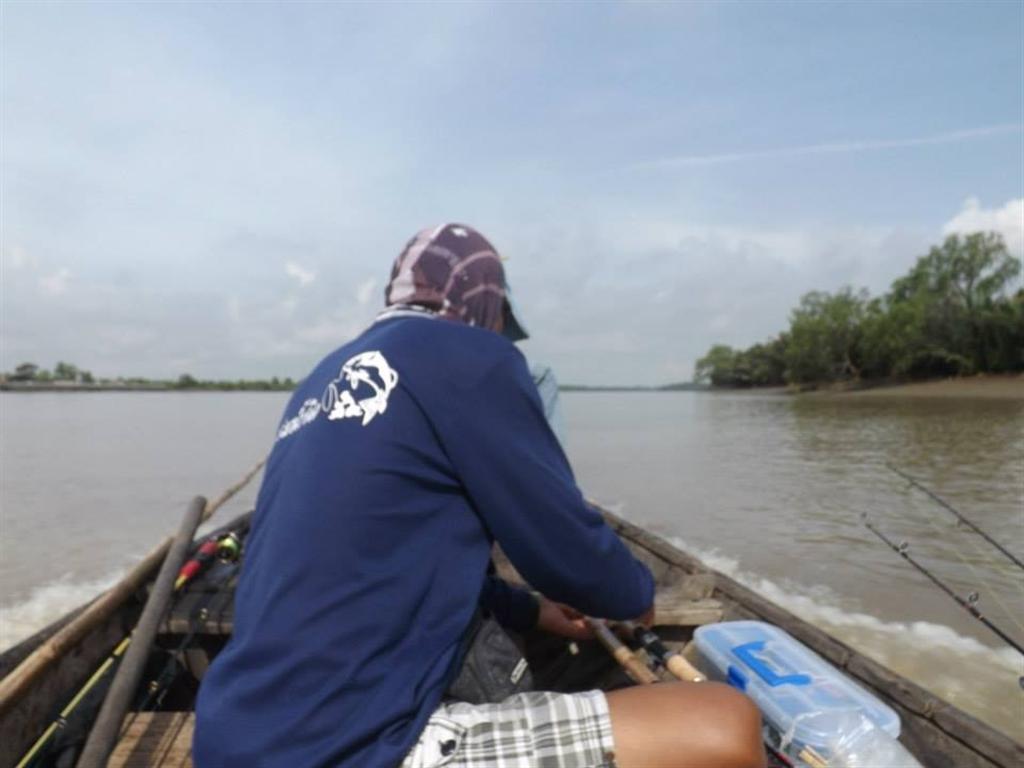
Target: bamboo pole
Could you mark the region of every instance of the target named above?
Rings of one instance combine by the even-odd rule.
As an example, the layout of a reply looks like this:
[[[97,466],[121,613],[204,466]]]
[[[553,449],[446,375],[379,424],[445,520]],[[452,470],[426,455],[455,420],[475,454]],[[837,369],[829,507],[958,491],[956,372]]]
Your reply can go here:
[[[197,496],[190,504],[154,583],[142,614],[134,630],[131,643],[117,671],[77,764],[78,768],[103,768],[116,742],[123,718],[140,680],[152,641],[173,595],[175,576],[187,557],[190,545],[207,505],[207,499]]]
[[[115,585],[92,602],[74,619],[41,645],[0,681],[0,718],[10,711],[52,664],[61,658],[81,641],[83,637],[108,618],[150,578],[170,548],[173,537],[168,536],[155,547]],[[204,509],[201,522],[208,520],[212,514],[231,498],[255,476],[265,463],[265,458],[256,464],[241,480],[230,487]]]

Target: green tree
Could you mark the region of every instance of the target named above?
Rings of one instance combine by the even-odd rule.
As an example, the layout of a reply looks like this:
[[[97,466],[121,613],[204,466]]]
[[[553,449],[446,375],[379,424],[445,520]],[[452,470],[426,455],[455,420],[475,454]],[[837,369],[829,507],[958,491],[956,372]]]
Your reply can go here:
[[[11,379],[15,381],[30,381],[36,378],[39,370],[39,366],[30,362],[25,362],[17,366]]]
[[[697,361],[695,368],[694,381],[701,383],[709,382],[714,386],[735,386],[736,351],[728,345],[717,344],[713,346],[706,355]]]
[[[835,293],[813,292],[803,295],[799,306],[791,313],[789,334],[785,352],[788,380],[798,383],[828,382],[860,377],[860,358],[861,324],[865,316],[868,299],[867,291],[862,290],[855,292],[849,286]]]
[[[717,386],[764,386],[786,381],[794,383],[821,383],[846,379],[951,375],[983,371],[1024,371],[1024,291],[1017,279],[1022,272],[1021,261],[1010,254],[999,234],[976,233],[965,236],[953,235],[927,252],[905,276],[896,279],[886,296],[870,300],[866,291],[844,288],[833,294],[817,292],[807,293],[790,315],[790,330],[773,340],[742,351],[718,344],[696,363],[696,379]]]
[[[743,354],[751,386],[782,386],[786,381],[785,377],[786,369],[786,350],[788,342],[788,334],[781,334],[780,336],[767,342],[754,345]]]
[[[76,381],[78,374],[78,370],[75,365],[68,363],[59,361],[56,365],[53,374],[54,380],[69,381]]]
[[[896,338],[892,345],[897,351],[891,370],[895,374],[927,375],[955,374],[997,369],[1013,334],[1013,311],[1008,313],[1006,291],[1021,271],[1021,262],[1009,253],[1001,237],[994,233],[976,233],[965,236],[952,235],[919,259],[907,275],[894,281],[886,300]]]
[[[201,383],[188,373],[182,373],[174,385],[177,389],[188,389],[197,388]]]

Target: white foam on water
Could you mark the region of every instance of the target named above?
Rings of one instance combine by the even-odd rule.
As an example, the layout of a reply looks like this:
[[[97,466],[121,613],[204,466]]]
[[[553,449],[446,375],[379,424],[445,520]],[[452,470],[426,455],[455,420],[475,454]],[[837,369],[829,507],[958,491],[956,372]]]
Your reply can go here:
[[[123,576],[125,570],[121,569],[109,573],[99,578],[83,581],[68,573],[47,584],[34,588],[26,599],[8,606],[0,606],[0,651],[8,649],[109,588]]]
[[[742,570],[737,560],[717,551],[692,547],[677,536],[668,540],[678,547],[697,556],[708,566],[723,573],[807,621],[833,634],[841,640],[948,701],[1019,740],[1024,739],[1024,719],[1004,704],[1009,701],[1016,701],[1020,694],[1017,681],[1024,673],[1024,657],[1009,647],[992,648],[945,625],[922,621],[886,621],[869,614],[840,608],[841,598],[826,588],[778,582]]]

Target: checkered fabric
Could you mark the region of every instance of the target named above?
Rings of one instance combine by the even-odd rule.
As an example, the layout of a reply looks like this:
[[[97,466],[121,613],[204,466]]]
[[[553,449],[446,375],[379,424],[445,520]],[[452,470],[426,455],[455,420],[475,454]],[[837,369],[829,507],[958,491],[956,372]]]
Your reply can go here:
[[[441,705],[430,718],[419,740],[403,762],[401,768],[565,768],[614,768],[612,727],[605,696],[600,690],[574,694],[532,692],[514,695],[499,703],[476,705],[459,702]]]

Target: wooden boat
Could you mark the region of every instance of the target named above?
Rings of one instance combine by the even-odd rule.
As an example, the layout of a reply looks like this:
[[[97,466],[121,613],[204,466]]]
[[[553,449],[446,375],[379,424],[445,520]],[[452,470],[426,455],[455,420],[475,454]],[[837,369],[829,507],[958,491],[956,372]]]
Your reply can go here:
[[[696,626],[721,620],[756,618],[779,626],[839,668],[898,712],[902,722],[901,740],[923,765],[933,768],[1016,768],[1024,764],[1023,746],[860,653],[648,531],[606,512],[608,521],[636,555],[650,566],[659,584],[657,629],[667,644],[685,650]],[[177,596],[169,612],[161,619],[158,634],[148,653],[144,682],[134,697],[108,764],[112,766],[189,766],[193,701],[204,671],[231,635],[237,565],[221,562],[212,566]],[[135,624],[146,598],[146,587],[130,590],[64,652],[35,665],[30,683],[11,677],[25,674],[26,659],[38,661],[54,637],[65,635],[91,608],[83,606],[0,656],[0,766],[15,766],[82,687]],[[597,644],[581,644],[570,653],[564,640],[527,638],[527,653],[539,687],[566,690],[619,687],[630,682]],[[100,682],[68,714],[51,743],[30,765],[73,766],[109,682]],[[226,524],[221,531],[247,530],[247,515]],[[499,571],[511,579],[517,577],[499,557]],[[142,576],[151,582],[159,563],[155,560]],[[166,685],[153,683],[169,671],[173,673]]]

